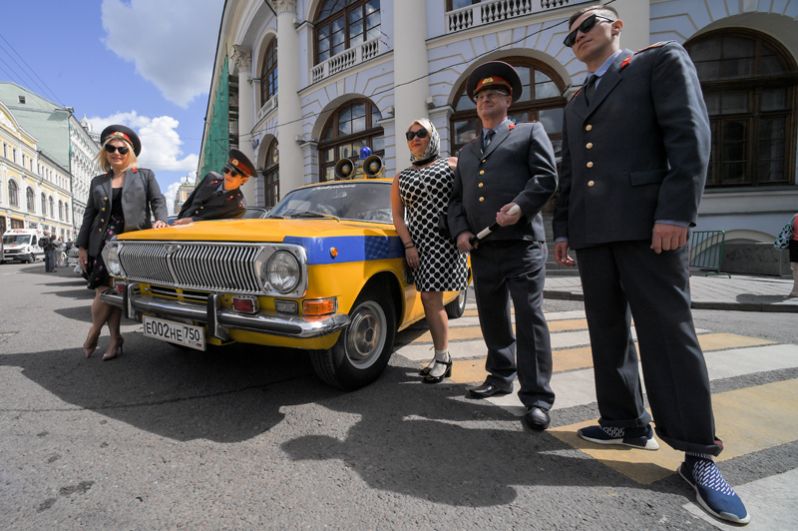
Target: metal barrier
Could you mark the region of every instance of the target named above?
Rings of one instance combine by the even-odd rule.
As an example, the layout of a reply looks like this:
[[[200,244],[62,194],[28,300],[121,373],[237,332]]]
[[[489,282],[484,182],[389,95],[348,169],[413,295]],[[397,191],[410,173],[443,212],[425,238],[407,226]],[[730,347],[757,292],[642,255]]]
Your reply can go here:
[[[725,231],[719,230],[712,231],[694,231],[690,232],[689,239],[690,252],[689,253],[689,264],[690,268],[708,272],[720,273],[725,251]]]

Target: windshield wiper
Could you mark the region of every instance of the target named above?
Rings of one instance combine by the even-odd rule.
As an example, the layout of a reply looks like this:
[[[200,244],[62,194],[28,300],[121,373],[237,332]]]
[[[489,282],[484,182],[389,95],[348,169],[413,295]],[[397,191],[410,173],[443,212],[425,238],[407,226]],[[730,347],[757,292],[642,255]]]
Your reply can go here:
[[[305,211],[303,212],[299,212],[292,214],[287,217],[294,218],[312,218],[335,219],[336,221],[340,221],[339,217],[331,214],[327,214],[313,211]]]

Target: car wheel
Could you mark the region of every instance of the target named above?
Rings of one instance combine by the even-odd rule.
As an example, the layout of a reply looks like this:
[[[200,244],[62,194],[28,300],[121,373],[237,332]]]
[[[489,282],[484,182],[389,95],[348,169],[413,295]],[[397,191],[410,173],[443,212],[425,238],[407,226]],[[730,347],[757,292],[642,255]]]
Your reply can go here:
[[[396,331],[395,311],[389,296],[381,290],[369,289],[360,295],[349,315],[350,323],[341,333],[336,344],[329,350],[311,352],[310,357],[315,372],[324,382],[344,390],[354,390],[369,384],[376,380],[386,367],[392,352]]]
[[[458,297],[445,306],[446,313],[449,319],[458,319],[464,314],[467,302],[468,289],[467,288],[459,292]]]

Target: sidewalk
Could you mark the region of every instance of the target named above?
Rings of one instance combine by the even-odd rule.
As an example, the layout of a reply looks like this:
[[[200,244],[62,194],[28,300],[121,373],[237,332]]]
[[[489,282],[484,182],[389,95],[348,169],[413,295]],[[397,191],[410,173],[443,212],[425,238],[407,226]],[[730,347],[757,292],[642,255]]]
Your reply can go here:
[[[730,278],[725,275],[714,275],[710,276],[694,275],[690,279],[693,309],[702,309],[773,312],[798,312],[798,298],[786,298],[794,283],[791,279],[735,275]],[[576,276],[548,276],[545,283],[544,296],[553,299],[584,300],[580,278]]]

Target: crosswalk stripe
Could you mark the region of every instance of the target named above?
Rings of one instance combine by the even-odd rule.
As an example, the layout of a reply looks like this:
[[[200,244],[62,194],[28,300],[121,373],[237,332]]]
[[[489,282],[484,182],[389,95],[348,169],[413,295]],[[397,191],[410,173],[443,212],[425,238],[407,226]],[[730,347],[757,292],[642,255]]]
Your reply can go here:
[[[568,319],[578,319],[585,318],[585,314],[584,310],[567,310],[569,311],[545,312],[545,316],[548,322],[557,320]],[[465,317],[478,317],[478,313],[475,306],[467,306],[462,318]],[[455,323],[460,319],[455,319],[450,321],[450,323]],[[511,315],[514,319],[514,312],[511,307]]]
[[[698,336],[699,342],[704,352],[709,352],[734,348],[772,345],[772,341],[763,339],[726,333],[707,333]],[[557,350],[553,351],[553,372],[555,373],[592,367],[592,356],[590,347],[576,347]],[[454,361],[452,373],[452,381],[458,383],[470,383],[483,382],[487,374],[484,369],[485,357],[480,358]]]
[[[745,531],[767,531],[798,528],[798,515],[795,510],[798,505],[798,491],[795,487],[798,483],[798,470],[794,469],[783,473],[763,478],[746,484],[734,486],[735,491],[744,501],[747,509],[752,516],[752,522],[745,527]],[[689,503],[682,506],[695,516],[720,529],[731,529],[735,527],[730,524],[724,524],[710,516],[695,503]]]
[[[798,408],[793,407],[798,401],[798,380],[793,379],[714,394],[712,398],[717,432],[724,441],[724,451],[716,460],[723,461],[761,450],[798,440]],[[579,450],[639,483],[649,484],[671,475],[683,459],[683,454],[663,444],[657,452],[628,448],[605,447],[581,440],[576,434],[576,429],[595,423],[595,419],[582,422],[550,429],[550,433],[570,446]]]
[[[449,341],[455,341],[475,339],[481,339],[483,336],[478,323],[471,326],[450,326],[448,337]],[[582,319],[569,319],[565,320],[553,321],[549,323],[549,332],[574,331],[586,329],[587,325],[586,321]],[[413,343],[432,343],[432,337],[428,330],[414,339]]]

